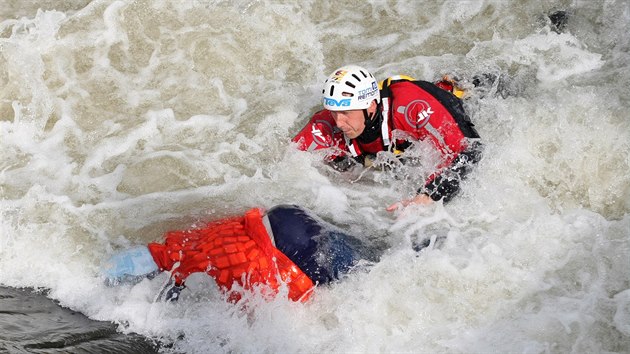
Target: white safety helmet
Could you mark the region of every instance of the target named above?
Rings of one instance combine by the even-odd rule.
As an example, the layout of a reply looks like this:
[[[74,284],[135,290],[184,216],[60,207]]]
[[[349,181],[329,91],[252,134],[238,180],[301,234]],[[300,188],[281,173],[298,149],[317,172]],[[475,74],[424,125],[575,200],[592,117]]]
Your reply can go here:
[[[371,73],[364,68],[354,65],[349,65],[340,68],[334,71],[325,82],[323,92],[323,104],[326,109],[332,111],[360,110],[368,108],[373,100],[380,102],[380,95],[377,81]]]

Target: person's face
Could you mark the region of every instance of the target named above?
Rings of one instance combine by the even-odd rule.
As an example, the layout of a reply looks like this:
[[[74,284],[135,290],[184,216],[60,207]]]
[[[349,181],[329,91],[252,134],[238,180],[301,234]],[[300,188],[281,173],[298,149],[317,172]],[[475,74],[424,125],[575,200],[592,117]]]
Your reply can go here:
[[[337,127],[342,130],[345,136],[350,139],[353,139],[361,135],[361,134],[365,128],[365,119],[362,110],[350,110],[346,111],[330,111]]]
[[[362,110],[350,110],[346,111],[330,111],[337,127],[342,130],[345,136],[350,139],[353,139],[361,135],[365,128],[365,118]],[[372,116],[377,108],[376,101],[373,101],[368,108],[368,115]]]

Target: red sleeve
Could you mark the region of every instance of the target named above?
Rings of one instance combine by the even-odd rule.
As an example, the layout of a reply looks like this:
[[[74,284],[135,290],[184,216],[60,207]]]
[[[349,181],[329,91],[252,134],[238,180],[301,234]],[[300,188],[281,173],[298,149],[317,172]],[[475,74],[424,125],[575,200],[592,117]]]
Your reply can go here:
[[[452,93],[454,89],[454,86],[452,82],[445,80],[447,79],[443,79],[441,80],[434,83],[434,84],[440,88],[448,92],[450,92]]]
[[[291,141],[298,143],[298,149],[305,151],[313,151],[323,149],[331,149],[331,153],[327,156],[330,160],[343,155],[342,151],[346,151],[346,146],[342,132],[337,129],[333,118],[329,111],[323,110],[316,113],[302,129]]]
[[[171,269],[174,262],[168,257],[167,253],[167,249],[165,245],[157,243],[149,243],[148,248],[150,252],[160,271],[169,270]]]

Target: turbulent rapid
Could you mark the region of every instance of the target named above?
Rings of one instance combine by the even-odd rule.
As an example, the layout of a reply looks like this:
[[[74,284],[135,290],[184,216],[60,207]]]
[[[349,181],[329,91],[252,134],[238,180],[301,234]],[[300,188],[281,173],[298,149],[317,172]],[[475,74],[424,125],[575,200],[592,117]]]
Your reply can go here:
[[[113,322],[121,333],[136,333],[162,344],[162,352],[409,352],[630,353],[630,39],[630,1],[580,1],[479,0],[467,1],[225,1],[215,0],[157,1],[66,0],[57,2],[10,1],[0,5],[0,287],[38,289],[63,306],[95,320]],[[318,287],[309,303],[294,303],[281,297],[269,302],[251,295],[245,308],[227,303],[210,278],[202,274],[191,277],[176,304],[155,301],[168,276],[164,275],[132,285],[106,287],[100,272],[103,261],[123,248],[159,241],[167,230],[181,229],[248,210],[289,203],[300,205],[356,236],[382,255],[378,263],[358,268],[333,285]],[[416,165],[341,174],[322,163],[319,156],[299,151],[290,140],[321,106],[321,86],[334,68],[351,63],[366,67],[380,79],[401,73],[432,82],[449,73],[471,89],[464,103],[484,143],[483,157],[451,203],[411,207],[393,214],[385,211],[388,204],[414,194],[429,159],[419,146]],[[487,78],[487,84],[474,89],[473,78]],[[413,246],[428,239],[429,247],[418,252]]]

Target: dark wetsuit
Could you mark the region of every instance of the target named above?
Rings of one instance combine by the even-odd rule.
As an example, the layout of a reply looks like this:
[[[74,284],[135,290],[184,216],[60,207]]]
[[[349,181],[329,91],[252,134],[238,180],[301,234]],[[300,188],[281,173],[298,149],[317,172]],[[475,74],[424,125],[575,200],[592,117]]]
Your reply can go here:
[[[279,205],[269,210],[266,214],[270,223],[276,247],[290,259],[315,283],[324,284],[338,278],[342,274],[346,272],[360,259],[369,259],[360,241],[302,208],[294,205]]]

